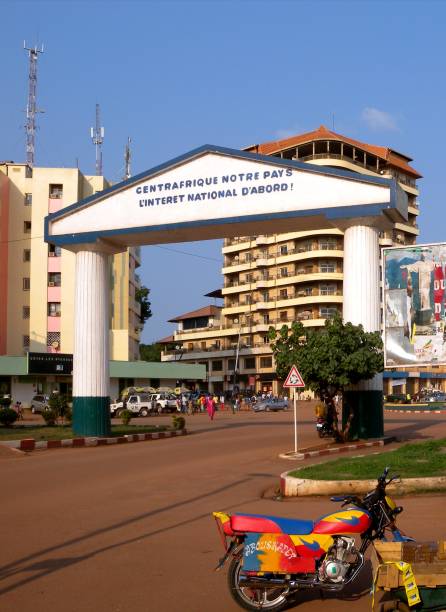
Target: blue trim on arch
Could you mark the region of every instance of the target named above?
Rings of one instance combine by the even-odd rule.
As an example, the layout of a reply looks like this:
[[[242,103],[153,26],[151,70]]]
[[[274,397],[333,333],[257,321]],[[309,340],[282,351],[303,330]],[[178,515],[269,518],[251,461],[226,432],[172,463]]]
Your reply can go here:
[[[45,217],[44,224],[44,239],[55,244],[63,244],[60,240],[63,236],[49,236],[49,223],[72,212],[90,205],[96,201],[100,201],[112,195],[168,170],[209,153],[213,153],[235,158],[259,162],[274,166],[291,168],[309,173],[346,179],[361,183],[385,186],[390,188],[390,201],[382,208],[402,208],[401,189],[394,179],[388,179],[376,176],[365,175],[341,169],[308,164],[300,161],[290,160],[213,145],[206,144],[110,187]],[[111,236],[117,233],[132,233],[144,231],[155,231],[202,226],[213,224],[207,220],[196,222],[162,226],[131,228],[107,231],[70,234],[69,244],[88,242],[104,236]],[[285,217],[304,216],[323,214],[328,218],[352,217],[358,214],[380,214],[378,213],[363,213],[359,210],[363,207],[354,207],[356,214],[337,213],[329,211],[343,211],[342,207],[335,209],[322,209],[284,213]],[[240,218],[234,217],[229,220],[219,220],[218,224],[240,222]],[[281,218],[273,214],[260,216],[263,219]],[[259,220],[259,216],[244,217],[248,220]],[[68,243],[64,236],[64,244]]]
[[[263,222],[281,219],[289,219],[310,216],[324,216],[330,220],[346,219],[358,216],[364,217],[379,216],[388,208],[388,204],[373,204],[332,208],[325,208],[253,215],[201,220],[195,221],[175,223],[153,226],[143,226],[70,234],[51,236],[49,240],[53,243],[61,246],[95,242],[99,239],[120,235],[167,231],[232,224],[236,223]],[[48,217],[45,217],[45,240],[48,239]]]

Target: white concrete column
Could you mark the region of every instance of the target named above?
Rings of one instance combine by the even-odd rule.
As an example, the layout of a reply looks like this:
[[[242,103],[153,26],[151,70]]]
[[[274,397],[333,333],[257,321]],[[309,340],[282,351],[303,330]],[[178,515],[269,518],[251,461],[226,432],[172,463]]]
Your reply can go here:
[[[381,300],[380,295],[380,274],[379,230],[373,227],[362,225],[348,227],[344,234],[344,271],[343,294],[343,316],[344,322],[350,322],[356,325],[361,324],[366,332],[375,332],[381,330],[380,317]],[[383,385],[382,374],[378,374],[371,380],[363,381],[356,386],[357,389],[382,391]]]
[[[84,435],[107,435],[110,426],[109,407],[109,306],[110,302],[109,279],[109,255],[95,250],[80,250],[76,255],[76,266],[74,320],[73,392],[73,427],[76,433]]]
[[[344,321],[363,325],[365,331],[370,332],[380,331],[380,289],[379,266],[379,231],[373,227],[365,226],[354,226],[346,229],[344,236],[344,258],[343,315]]]

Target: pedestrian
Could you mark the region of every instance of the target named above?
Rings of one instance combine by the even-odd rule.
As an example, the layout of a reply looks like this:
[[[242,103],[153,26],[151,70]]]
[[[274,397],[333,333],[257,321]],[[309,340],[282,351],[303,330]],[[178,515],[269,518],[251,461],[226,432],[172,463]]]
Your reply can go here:
[[[188,415],[193,415],[194,413],[194,403],[191,397],[188,402]]]
[[[185,394],[183,394],[181,398],[181,405],[182,413],[185,414],[187,410],[188,403],[187,398]]]
[[[201,394],[199,402],[200,404],[200,412],[204,412],[205,408],[206,400],[206,396]]]
[[[220,410],[222,410],[223,411],[225,407],[225,398],[223,393],[221,393],[220,396]]]
[[[206,410],[211,420],[212,421],[213,421],[215,413],[215,405],[212,397],[210,395],[208,396],[207,396],[205,401],[206,403]]]

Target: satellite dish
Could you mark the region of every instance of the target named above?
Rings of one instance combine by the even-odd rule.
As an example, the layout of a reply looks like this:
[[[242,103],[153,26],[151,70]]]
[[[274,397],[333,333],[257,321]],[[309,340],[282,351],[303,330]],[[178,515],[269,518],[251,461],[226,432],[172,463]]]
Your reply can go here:
[[[58,343],[60,342],[56,340],[51,343],[52,348],[56,348],[55,349],[59,348],[60,343]]]

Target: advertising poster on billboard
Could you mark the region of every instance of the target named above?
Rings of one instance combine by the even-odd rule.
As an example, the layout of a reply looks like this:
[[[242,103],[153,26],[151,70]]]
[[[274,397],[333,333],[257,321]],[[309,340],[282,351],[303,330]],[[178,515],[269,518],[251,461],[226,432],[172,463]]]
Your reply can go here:
[[[446,294],[445,290],[446,244],[431,244],[383,249],[384,293],[385,367],[446,364]]]

